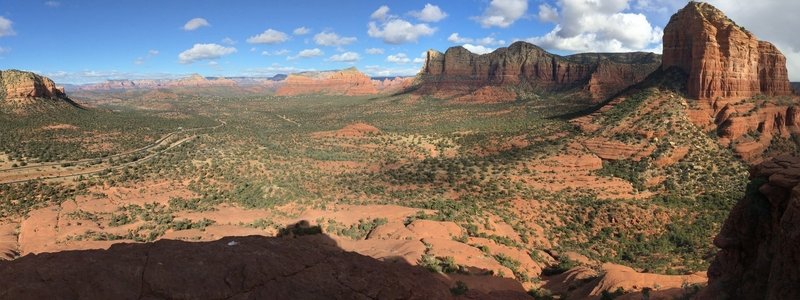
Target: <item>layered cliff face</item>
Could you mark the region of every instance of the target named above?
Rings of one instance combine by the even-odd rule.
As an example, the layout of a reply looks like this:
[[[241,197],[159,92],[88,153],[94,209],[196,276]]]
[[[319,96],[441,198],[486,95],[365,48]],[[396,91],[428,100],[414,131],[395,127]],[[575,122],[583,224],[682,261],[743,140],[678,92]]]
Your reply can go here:
[[[289,75],[283,82],[283,85],[277,90],[276,94],[280,96],[289,96],[317,94],[354,96],[378,94],[378,91],[370,78],[354,68],[350,68],[344,70],[320,72],[308,72],[293,74]]]
[[[800,157],[780,156],[754,167],[751,171],[751,182],[747,189],[746,195],[733,209],[713,243],[720,249],[708,271],[709,286],[701,295],[700,299],[800,299],[800,229]]]
[[[491,53],[482,55],[474,54],[462,47],[453,47],[443,53],[433,50],[428,51],[425,64],[420,75],[420,88],[417,93],[430,94],[440,98],[455,98],[462,99],[466,97],[485,98],[495,94],[507,98],[509,93],[486,93],[486,87],[495,87],[513,90],[516,94],[530,92],[570,91],[575,90],[585,92],[593,101],[602,101],[628,87],[641,81],[648,75],[658,68],[661,62],[660,56],[652,53],[580,54],[564,57],[552,54],[532,44],[524,42],[517,42],[506,48],[501,48]],[[483,102],[514,101],[516,97],[511,99],[475,99]],[[482,92],[475,95],[476,90]]]
[[[786,67],[786,59],[771,43],[757,40],[753,34],[736,24],[716,8],[706,3],[690,2],[687,6],[672,16],[664,31],[663,44],[663,68],[677,67],[688,74],[687,93],[690,98],[703,99],[729,98],[734,97],[743,98],[762,94],[770,96],[791,94]]]
[[[46,77],[41,76],[34,73],[15,70],[7,70],[5,71],[0,71],[0,95],[4,101],[25,101],[37,98],[45,98],[50,99],[65,98],[65,94],[62,88],[57,87],[53,81]]]

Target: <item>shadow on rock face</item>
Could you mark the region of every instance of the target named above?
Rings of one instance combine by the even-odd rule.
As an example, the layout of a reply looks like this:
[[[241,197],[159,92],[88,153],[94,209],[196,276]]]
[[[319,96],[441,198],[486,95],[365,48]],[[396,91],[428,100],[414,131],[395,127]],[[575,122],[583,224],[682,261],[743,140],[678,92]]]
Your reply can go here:
[[[471,289],[459,296],[464,291],[452,292],[455,282],[445,275],[431,272],[424,268],[410,265],[397,259],[383,261],[340,249],[334,240],[301,222],[286,228],[283,237],[250,236],[244,237],[227,237],[211,242],[193,242],[165,240],[141,244],[115,244],[107,250],[68,251],[25,256],[13,261],[0,262],[0,299],[446,299],[460,297],[475,299],[511,299],[528,297],[523,293],[503,293],[486,294]]]

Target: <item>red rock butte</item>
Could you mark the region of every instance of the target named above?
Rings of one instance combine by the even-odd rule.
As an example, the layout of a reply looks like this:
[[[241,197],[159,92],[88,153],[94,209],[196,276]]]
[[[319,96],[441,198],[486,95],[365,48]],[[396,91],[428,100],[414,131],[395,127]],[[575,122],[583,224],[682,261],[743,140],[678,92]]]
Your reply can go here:
[[[53,81],[48,78],[29,72],[14,70],[8,70],[4,71],[0,71],[0,95],[7,100],[11,100],[33,98],[63,98],[65,95],[63,88],[57,87]]]
[[[343,70],[316,72],[306,72],[289,75],[283,82],[283,85],[276,91],[276,95],[281,96],[291,96],[317,94],[353,96],[373,95],[378,94],[380,90],[393,89],[399,90],[408,86],[410,81],[399,79],[400,83],[392,80],[375,81],[355,68],[349,68]]]
[[[792,91],[788,78],[785,56],[770,42],[758,41],[754,35],[731,20],[722,12],[710,4],[695,2],[689,2],[685,7],[672,16],[664,31],[663,44],[663,69],[677,67],[688,74],[687,92],[689,97],[695,99],[744,98],[762,94],[769,96],[790,95]]]
[[[462,99],[470,96],[480,98],[481,102],[496,102],[516,99],[492,99],[493,95],[482,88],[489,86],[513,89],[516,93],[510,94],[518,97],[519,93],[534,92],[579,91],[586,93],[591,100],[597,102],[602,101],[641,81],[660,66],[661,58],[657,54],[641,52],[627,53],[587,53],[564,56],[552,54],[537,46],[526,42],[516,42],[505,48],[500,48],[491,53],[481,55],[475,54],[460,46],[449,48],[444,54],[435,50],[428,50],[426,61],[420,74],[421,82],[419,94],[432,94],[437,97]],[[507,92],[498,91],[494,96],[501,97],[509,97]]]

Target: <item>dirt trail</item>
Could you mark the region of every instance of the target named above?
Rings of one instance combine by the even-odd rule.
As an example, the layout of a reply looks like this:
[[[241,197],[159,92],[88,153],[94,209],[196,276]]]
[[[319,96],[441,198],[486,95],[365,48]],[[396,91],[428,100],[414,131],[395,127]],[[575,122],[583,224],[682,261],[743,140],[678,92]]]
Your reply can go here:
[[[208,129],[213,130],[226,125],[226,122],[219,120],[220,124],[212,127],[205,127],[179,130],[168,134],[148,146],[103,158],[93,158],[33,165],[22,167],[7,169],[0,169],[0,184],[7,184],[20,183],[35,180],[45,180],[60,179],[97,174],[111,170],[115,170],[142,163],[148,161],[165,152],[194,139],[198,135],[192,135],[176,141],[169,140],[170,138],[179,134],[184,133]],[[165,147],[165,148],[149,154],[139,159],[112,167],[109,162],[111,159],[120,158],[149,151],[158,147]],[[102,162],[95,164],[88,164],[98,160]]]

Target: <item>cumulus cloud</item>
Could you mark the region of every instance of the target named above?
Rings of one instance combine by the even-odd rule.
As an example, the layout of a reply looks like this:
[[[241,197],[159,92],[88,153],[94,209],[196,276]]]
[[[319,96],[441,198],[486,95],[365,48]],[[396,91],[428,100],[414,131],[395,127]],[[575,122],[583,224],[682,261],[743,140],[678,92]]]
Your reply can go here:
[[[238,42],[229,37],[224,37],[221,42],[224,44],[229,45],[234,45]]]
[[[416,18],[420,21],[425,22],[438,22],[442,20],[448,16],[448,14],[441,10],[440,7],[427,3],[421,11],[414,11],[410,12],[410,15]]]
[[[407,21],[400,19],[394,19],[384,23],[380,27],[374,22],[369,22],[368,36],[375,38],[381,38],[385,42],[391,44],[401,44],[413,42],[417,42],[421,36],[432,36],[437,29],[431,27],[426,24],[413,24]]]
[[[413,63],[418,64],[424,63],[426,60],[427,56],[427,52],[421,52],[420,56],[416,58],[414,58]]]
[[[134,61],[134,64],[139,65],[141,65],[152,58],[160,54],[161,53],[157,50],[152,49],[148,51],[146,55],[141,57],[137,57]]]
[[[553,7],[546,3],[539,5],[539,10],[538,17],[541,22],[556,22],[558,19],[558,14],[557,10]]]
[[[380,48],[369,48],[365,50],[365,53],[372,55],[379,55],[384,53],[384,49]]]
[[[299,27],[295,29],[294,28],[293,33],[295,35],[304,35],[310,33],[310,29],[305,27]]]
[[[12,21],[8,19],[1,16],[0,17],[0,37],[7,36],[11,36],[16,34],[12,27]]]
[[[379,22],[373,21],[369,22],[367,32],[370,37],[382,39],[385,43],[392,44],[401,44],[413,42],[416,43],[420,37],[433,35],[436,29],[424,23],[414,24],[396,16],[388,14],[389,8],[384,5],[374,12],[371,17],[374,20],[379,20]],[[423,13],[421,11],[416,13]]]
[[[465,44],[462,46],[471,52],[477,54],[483,54],[490,53],[496,49],[497,48],[491,48],[480,45]]]
[[[346,52],[332,56],[327,60],[331,61],[336,62],[355,62],[359,60],[360,60],[360,56],[358,53],[354,52]]]
[[[280,56],[289,54],[291,51],[287,49],[280,49],[282,50],[271,51],[273,52],[267,51],[262,51],[262,53],[261,54],[265,56]]]
[[[411,59],[404,53],[398,53],[393,55],[389,55],[386,60],[389,62],[401,64],[410,63]]]
[[[324,55],[324,53],[321,49],[317,48],[313,48],[315,49],[306,49],[302,50],[295,56],[288,57],[289,60],[300,58],[310,58],[322,56]]]
[[[371,14],[370,18],[376,20],[385,20],[389,15],[388,16],[389,10],[390,10],[388,6],[384,5],[383,5]]]
[[[737,0],[705,0],[720,9],[729,17],[737,23],[753,33],[758,39],[772,42],[787,58],[787,66],[791,81],[800,81],[800,36],[796,32],[800,25],[800,18],[797,17],[797,13],[800,9],[800,1],[770,0],[760,0],[756,2]]]
[[[242,73],[243,76],[272,76],[277,74],[281,74],[294,73],[308,71],[315,71],[315,69],[309,69],[299,68],[292,66],[284,66],[278,63],[274,63],[268,67],[264,67],[245,69]]]
[[[663,29],[652,25],[643,14],[622,12],[629,8],[628,0],[589,1],[579,0],[560,0],[556,3],[561,10],[557,11],[552,6],[544,9],[554,11],[543,13],[546,15],[552,13],[557,15],[555,28],[543,36],[528,38],[527,41],[546,48],[573,51],[593,51],[616,52],[644,50],[657,50],[652,47],[659,44],[663,35]]]
[[[270,28],[266,30],[262,33],[248,38],[246,42],[253,44],[276,44],[284,42],[288,40],[289,38],[287,34]]]
[[[204,60],[218,59],[219,58],[236,52],[237,50],[232,47],[226,47],[213,43],[211,44],[194,44],[193,47],[180,53],[178,57],[181,64],[190,64],[197,61]]]
[[[491,36],[489,36],[482,38],[474,38],[462,37],[457,33],[453,33],[448,37],[448,41],[452,43],[459,44],[475,44],[483,46],[502,46],[506,44],[506,40],[498,40]]]
[[[188,31],[192,31],[198,29],[202,27],[208,27],[212,25],[206,20],[207,19],[197,17],[199,18],[194,18],[186,22],[184,26],[183,25],[183,30]]]
[[[376,77],[383,77],[406,76],[412,76],[416,75],[420,69],[411,67],[407,68],[392,68],[383,66],[375,65],[366,65],[362,71],[369,76]]]
[[[473,18],[480,23],[484,27],[497,27],[506,28],[524,16],[528,7],[528,0],[492,0],[488,8],[484,12],[482,16]]]
[[[336,46],[336,47],[348,45],[358,40],[356,37],[341,37],[334,32],[325,31],[317,34],[313,37],[315,44],[323,46]]]

